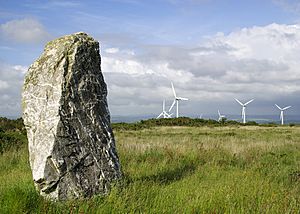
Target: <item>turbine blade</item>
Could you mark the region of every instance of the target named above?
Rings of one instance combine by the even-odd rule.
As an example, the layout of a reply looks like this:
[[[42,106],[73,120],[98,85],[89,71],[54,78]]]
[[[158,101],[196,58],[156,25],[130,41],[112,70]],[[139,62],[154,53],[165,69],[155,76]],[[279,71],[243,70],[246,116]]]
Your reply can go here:
[[[255,100],[253,99],[244,104],[245,106],[252,102],[253,101]]]
[[[187,101],[188,99],[189,98],[177,97],[177,99]]]
[[[169,109],[169,113],[171,111],[176,102],[176,100],[174,100],[170,108]]]
[[[163,111],[161,114],[160,113],[156,119],[160,118],[163,114]]]
[[[172,114],[170,114],[166,112],[164,112],[164,113],[166,117],[166,118],[170,118]]]
[[[165,111],[163,115],[164,117],[165,118],[169,118],[169,116]]]
[[[280,107],[276,104],[274,105],[280,110],[282,110],[281,107]]]
[[[218,109],[218,114],[220,118],[221,116],[220,111]]]
[[[281,110],[285,110],[290,108],[292,106],[288,106],[284,108]]]
[[[243,105],[239,100],[235,98],[235,99],[239,104],[243,106]]]
[[[176,98],[176,93],[172,82],[171,81],[172,90],[175,98]]]

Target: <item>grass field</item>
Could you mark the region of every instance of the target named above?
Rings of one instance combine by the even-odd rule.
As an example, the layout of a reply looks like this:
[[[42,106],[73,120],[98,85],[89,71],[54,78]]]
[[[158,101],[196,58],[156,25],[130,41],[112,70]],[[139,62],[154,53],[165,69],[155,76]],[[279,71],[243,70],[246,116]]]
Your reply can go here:
[[[0,213],[122,213],[263,213],[300,213],[300,127],[261,127],[257,126],[183,127],[167,127],[163,126],[137,130],[115,130],[117,146],[124,175],[124,180],[113,188],[110,195],[106,197],[99,196],[89,200],[73,201],[62,203],[49,202],[38,196],[34,189],[28,159],[26,140],[21,132],[4,132],[25,143],[15,148],[9,148],[0,153]]]

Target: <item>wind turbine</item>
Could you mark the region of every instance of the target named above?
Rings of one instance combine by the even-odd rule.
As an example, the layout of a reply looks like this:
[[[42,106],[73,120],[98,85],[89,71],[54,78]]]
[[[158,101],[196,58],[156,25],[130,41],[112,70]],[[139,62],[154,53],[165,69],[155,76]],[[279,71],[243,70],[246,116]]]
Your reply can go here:
[[[291,106],[288,106],[283,108],[279,107],[276,103],[275,106],[281,111],[280,115],[281,125],[285,124],[284,123],[284,118],[283,114],[285,110],[289,109]]]
[[[171,83],[174,96],[174,100],[169,110],[169,112],[170,112],[175,104],[176,102],[176,118],[180,117],[179,116],[179,101],[183,100],[185,101],[189,100],[187,99],[189,98],[177,97],[172,81]]]
[[[242,107],[242,118],[244,125],[246,122],[246,106],[254,100],[254,99],[251,100],[245,103],[244,104],[239,101],[239,100],[235,98],[235,99]]]
[[[220,111],[218,109],[218,116],[219,114],[218,122],[222,121],[223,118],[225,118],[225,115],[221,115]]]
[[[158,115],[157,119],[163,116],[163,118],[171,118],[171,115],[173,114],[168,114],[165,110],[165,100],[163,100],[163,105],[161,114]]]

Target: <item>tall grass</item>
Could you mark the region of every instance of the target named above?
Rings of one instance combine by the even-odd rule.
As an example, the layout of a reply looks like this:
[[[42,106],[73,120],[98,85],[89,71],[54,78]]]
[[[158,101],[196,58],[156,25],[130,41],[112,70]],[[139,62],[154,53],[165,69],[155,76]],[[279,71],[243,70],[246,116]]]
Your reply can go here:
[[[123,181],[113,187],[111,193],[106,197],[97,196],[88,200],[79,200],[62,203],[55,203],[44,200],[34,190],[28,159],[26,143],[17,150],[11,148],[0,155],[0,213],[134,213],[255,213],[259,212],[268,213],[299,213],[300,209],[300,127],[262,127],[254,126],[198,127],[157,127],[153,126],[147,129],[127,130],[119,129],[115,130],[116,140],[124,177]]]

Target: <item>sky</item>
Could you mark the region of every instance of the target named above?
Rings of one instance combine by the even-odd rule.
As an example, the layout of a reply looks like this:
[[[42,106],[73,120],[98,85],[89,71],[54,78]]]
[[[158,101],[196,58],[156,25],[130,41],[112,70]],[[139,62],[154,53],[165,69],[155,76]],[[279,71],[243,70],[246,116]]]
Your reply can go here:
[[[180,103],[180,116],[191,116],[217,114],[218,109],[224,114],[240,114],[241,108],[234,98],[245,102],[251,99],[256,99],[246,108],[249,115],[276,115],[280,113],[273,104],[277,103],[281,107],[292,105],[287,114],[300,116],[300,1],[296,0],[139,0],[101,0],[97,1],[33,0],[0,0],[0,116],[17,117],[21,116],[21,92],[25,74],[28,68],[41,54],[46,43],[56,38],[83,30],[100,42],[102,71],[108,87],[108,104],[112,116],[121,115],[157,115],[161,112],[162,102],[165,98],[167,107],[171,105],[173,97],[171,86],[172,81],[178,95],[190,99]]]

